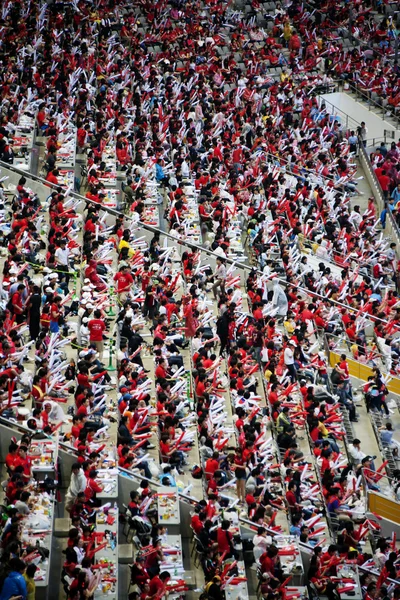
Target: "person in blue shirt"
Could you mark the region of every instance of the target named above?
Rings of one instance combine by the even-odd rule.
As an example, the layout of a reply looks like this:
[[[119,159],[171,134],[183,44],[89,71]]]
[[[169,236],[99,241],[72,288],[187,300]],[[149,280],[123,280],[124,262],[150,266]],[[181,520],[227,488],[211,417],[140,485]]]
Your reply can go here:
[[[385,142],[381,142],[380,147],[376,150],[381,153],[383,157],[386,157],[388,150],[386,146]]]
[[[398,441],[393,439],[394,431],[393,433],[393,428],[392,423],[388,422],[379,429],[380,433],[380,437],[383,444],[397,450],[397,454],[399,452],[400,444]]]
[[[350,152],[352,153],[356,153],[357,151],[358,138],[354,131],[351,131],[350,135],[348,139],[348,142],[350,146]]]
[[[396,206],[397,202],[399,202],[400,200],[400,184],[398,184],[391,194],[391,198],[392,198],[393,202],[392,204],[393,208],[392,211]]]
[[[158,161],[155,166],[156,170],[156,178],[157,182],[161,184],[165,183],[167,179],[168,179],[163,170],[162,166],[161,166]]]
[[[0,600],[10,600],[14,597],[19,597],[20,600],[27,600],[27,591],[26,582],[23,575],[26,569],[25,563],[19,558],[12,558],[9,562],[9,564],[11,571],[4,581],[3,587],[0,596]]]
[[[292,518],[292,523],[290,526],[289,531],[290,535],[294,536],[299,537],[301,533],[301,529],[302,517],[299,513],[298,515],[294,515]]]
[[[177,485],[175,480],[172,474],[171,473],[171,466],[167,466],[163,468],[163,472],[159,475],[160,484],[161,483],[164,485],[175,487]]]

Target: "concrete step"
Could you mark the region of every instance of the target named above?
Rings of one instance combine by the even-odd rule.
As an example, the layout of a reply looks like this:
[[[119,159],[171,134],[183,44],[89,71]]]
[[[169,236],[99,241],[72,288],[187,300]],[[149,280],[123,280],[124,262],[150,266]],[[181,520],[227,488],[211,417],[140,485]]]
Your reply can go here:
[[[68,537],[69,529],[70,531],[71,522],[70,518],[55,518],[54,523],[54,533],[55,537],[66,538]]]
[[[133,560],[133,545],[131,544],[118,544],[118,560],[119,564],[132,564]]]

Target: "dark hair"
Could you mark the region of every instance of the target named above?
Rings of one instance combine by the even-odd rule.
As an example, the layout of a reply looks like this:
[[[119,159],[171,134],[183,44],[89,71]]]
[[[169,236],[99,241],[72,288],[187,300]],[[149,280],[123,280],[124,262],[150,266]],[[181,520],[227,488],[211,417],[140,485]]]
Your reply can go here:
[[[31,563],[31,564],[28,565],[26,569],[26,575],[31,578],[33,578],[37,570],[37,566],[36,565]]]
[[[20,572],[24,571],[26,567],[26,565],[24,561],[18,558],[14,558],[10,559],[9,564],[11,571],[15,571]]]

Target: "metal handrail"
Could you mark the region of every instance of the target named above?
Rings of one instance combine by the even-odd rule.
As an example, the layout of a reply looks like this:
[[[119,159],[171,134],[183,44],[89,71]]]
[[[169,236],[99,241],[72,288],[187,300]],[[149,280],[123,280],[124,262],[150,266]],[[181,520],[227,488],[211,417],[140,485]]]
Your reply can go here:
[[[377,188],[382,206],[384,206],[386,210],[386,218],[389,218],[390,221],[397,238],[397,243],[400,244],[400,229],[397,223],[393,217],[392,213],[385,198],[384,197],[383,192],[378,179],[374,170],[368,154],[362,144],[359,145],[359,150],[368,166],[376,187]]]
[[[388,123],[393,126],[385,115],[389,109],[386,107],[382,107],[379,103],[374,100],[365,92],[359,89],[359,87],[356,83],[346,80],[346,82],[352,90],[357,95],[359,94],[363,98],[364,98],[367,103],[376,107],[376,109],[383,113],[381,118]],[[400,118],[395,114],[391,112],[391,118],[396,120],[398,124],[400,122]],[[344,83],[344,80],[339,80],[343,83]]]
[[[319,100],[321,104],[329,105],[337,114],[332,113],[332,116],[339,116],[341,119],[344,118],[346,119],[346,127],[348,130],[355,129],[360,125],[360,122],[356,121],[353,117],[350,116],[341,109],[334,105],[331,101],[326,99],[324,96],[319,96]],[[351,127],[349,127],[349,121],[351,121],[355,124]]]

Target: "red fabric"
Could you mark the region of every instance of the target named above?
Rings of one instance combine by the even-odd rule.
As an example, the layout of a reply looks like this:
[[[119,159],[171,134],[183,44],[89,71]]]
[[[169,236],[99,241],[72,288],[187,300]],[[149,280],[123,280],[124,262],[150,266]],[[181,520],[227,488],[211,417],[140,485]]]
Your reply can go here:
[[[90,332],[90,341],[102,341],[103,339],[103,332],[105,331],[106,327],[104,321],[100,319],[93,319],[88,322],[88,328]]]

